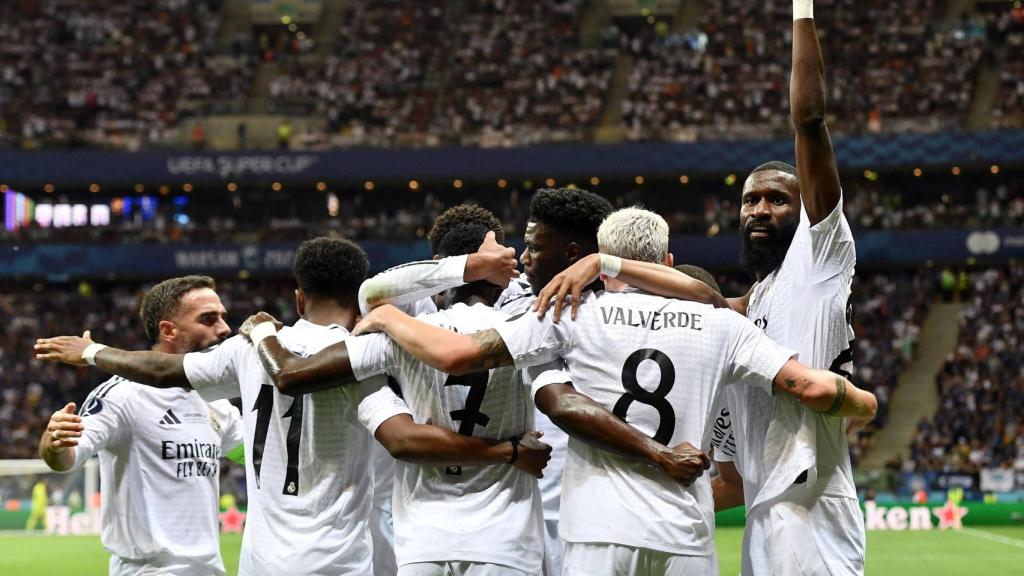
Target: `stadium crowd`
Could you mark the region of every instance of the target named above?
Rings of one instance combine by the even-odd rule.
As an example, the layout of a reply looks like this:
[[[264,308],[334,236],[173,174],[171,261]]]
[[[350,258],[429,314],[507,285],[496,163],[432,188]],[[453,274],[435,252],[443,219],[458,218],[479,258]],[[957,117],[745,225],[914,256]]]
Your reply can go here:
[[[930,484],[937,474],[950,472],[974,474],[987,467],[1002,467],[1024,470],[1024,378],[1024,363],[1019,352],[1024,333],[1024,264],[1013,263],[1006,267],[983,270],[970,274],[970,290],[960,322],[960,329],[956,350],[950,353],[935,382],[941,397],[939,410],[932,419],[919,421],[908,459],[902,465],[902,472],[922,474]]]
[[[265,94],[279,113],[313,115],[321,126],[296,140],[301,146],[437,144],[506,145],[590,138],[607,111],[620,110],[621,124],[635,138],[741,136],[777,135],[788,131],[786,72],[789,63],[776,57],[789,49],[788,2],[776,0],[753,4],[737,0],[708,1],[693,28],[676,30],[664,19],[653,26],[627,17],[602,21],[603,31],[585,34],[583,16],[593,5],[585,0],[472,0],[455,13],[439,1],[350,2],[330,54],[311,46],[287,57],[261,57],[279,67]],[[112,3],[100,13],[68,0],[4,3],[0,15],[0,146],[21,147],[90,145],[131,149],[171,141],[180,120],[213,112],[242,112],[250,94],[258,56],[235,41],[218,52],[214,43],[223,0],[167,0]],[[978,70],[984,64],[997,64],[1001,86],[992,110],[997,125],[1018,126],[1024,74],[1021,61],[1024,13],[1018,8],[974,12],[945,25],[936,0],[915,3],[834,1],[822,13],[822,45],[830,71],[829,107],[831,128],[840,133],[957,129],[964,127]],[[616,68],[628,72],[622,102],[607,102]],[[179,142],[205,143],[202,128]]]
[[[102,11],[94,5],[68,0],[40,0],[32,2],[4,2],[0,7],[0,133],[6,145],[28,148],[88,145],[127,148],[162,142],[184,117],[231,109],[247,96],[254,65],[247,56],[216,55],[213,51],[213,37],[222,0],[179,0],[104,2]]]

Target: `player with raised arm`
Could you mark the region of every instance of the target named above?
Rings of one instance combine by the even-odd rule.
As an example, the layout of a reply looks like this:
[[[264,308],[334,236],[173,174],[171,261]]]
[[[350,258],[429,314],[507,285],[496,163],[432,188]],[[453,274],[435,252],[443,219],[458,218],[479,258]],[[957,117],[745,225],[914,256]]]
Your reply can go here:
[[[845,379],[823,370],[812,370],[791,359],[792,353],[777,346],[747,320],[729,310],[645,294],[613,280],[606,280],[607,291],[585,297],[577,319],[557,323],[530,315],[472,335],[452,334],[411,318],[392,307],[380,307],[362,320],[356,331],[382,329],[404,348],[425,362],[455,375],[511,364],[525,366],[564,357],[578,389],[663,444],[685,440],[707,446],[720,386],[726,383],[763,390],[767,395],[773,389],[795,398],[811,410],[844,416],[871,416],[878,407],[873,395],[857,389]],[[571,447],[563,485],[562,534],[567,544],[566,569],[569,574],[635,573],[640,565],[655,566],[656,573],[715,573],[711,487],[702,481],[687,490],[638,464],[581,444]],[[667,251],[668,230],[662,219],[653,213],[633,209],[613,214],[602,226],[599,236],[602,251],[650,263],[672,263]],[[621,268],[618,258],[603,255],[605,276],[614,277]]]
[[[849,376],[851,371],[853,334],[848,304],[856,261],[854,240],[843,212],[841,188],[833,149],[825,121],[826,95],[823,60],[814,21],[812,0],[794,0],[791,94],[791,114],[796,130],[796,168],[778,162],[756,168],[745,183],[741,205],[744,265],[759,280],[749,295],[746,314],[773,339],[798,351],[802,362]],[[865,538],[863,521],[853,480],[844,419],[813,412],[783,396],[770,396],[736,387],[726,395],[731,429],[736,451],[715,450],[723,473],[715,488],[724,506],[746,502],[747,516],[743,553],[743,573],[750,576],[788,574],[813,575],[861,575],[864,570]]]
[[[152,573],[183,575],[225,574],[219,546],[219,468],[221,455],[242,444],[242,422],[238,411],[225,400],[207,403],[195,392],[180,388],[156,389],[116,376],[97,387],[84,402],[78,415],[72,402],[53,414],[39,444],[39,455],[55,472],[80,468],[93,455],[99,454],[101,491],[101,536],[104,547],[111,553],[109,573],[113,575]],[[145,294],[140,315],[154,351],[179,354],[203,350],[222,341],[231,332],[224,320],[225,312],[211,279],[204,276],[188,276],[162,281]]]
[[[378,378],[356,385],[292,398],[278,394],[246,340],[235,336],[212,351],[182,356],[101,348],[92,359],[100,369],[135,376],[141,381],[158,386],[191,386],[206,397],[242,396],[245,412],[247,481],[249,492],[249,511],[240,569],[243,574],[369,574],[371,570],[367,526],[373,477],[369,461],[370,431],[397,458],[440,463],[505,464],[518,451],[517,465],[538,476],[546,458],[546,448],[521,449],[512,442],[463,437],[443,428],[413,423],[405,404]],[[304,355],[345,338],[358,315],[356,294],[369,266],[360,247],[346,240],[321,238],[304,243],[295,255],[296,303],[302,320],[280,332],[281,342]],[[78,363],[89,341],[68,337],[40,341],[37,348],[42,358]]]

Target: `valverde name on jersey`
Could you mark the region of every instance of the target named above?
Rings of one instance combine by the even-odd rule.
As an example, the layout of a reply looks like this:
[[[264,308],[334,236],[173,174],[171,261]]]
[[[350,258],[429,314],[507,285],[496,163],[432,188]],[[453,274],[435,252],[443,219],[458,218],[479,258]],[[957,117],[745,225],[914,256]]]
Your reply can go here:
[[[690,329],[697,331],[702,331],[701,323],[702,315],[697,313],[677,311],[648,310],[648,311],[617,307],[601,307],[601,312],[604,325],[617,325],[648,329],[654,331],[670,328]]]

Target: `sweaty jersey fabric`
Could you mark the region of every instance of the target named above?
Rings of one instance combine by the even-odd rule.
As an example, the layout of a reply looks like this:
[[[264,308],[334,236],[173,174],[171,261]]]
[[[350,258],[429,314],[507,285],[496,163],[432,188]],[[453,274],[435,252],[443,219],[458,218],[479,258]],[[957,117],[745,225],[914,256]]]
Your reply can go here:
[[[726,407],[717,434],[716,461],[734,461],[744,481],[744,496],[749,510],[778,498],[802,502],[820,495],[856,498],[843,419],[808,410],[792,397],[732,386],[726,394]],[[772,339],[799,352],[800,361],[809,366],[849,375],[852,367],[853,334],[848,303],[856,259],[854,240],[843,212],[841,199],[833,213],[812,227],[805,210],[801,206],[800,222],[792,243],[781,266],[754,287],[748,307],[748,317]],[[808,478],[795,484],[805,470]]]
[[[141,385],[116,376],[99,385],[88,397],[79,412],[83,418],[84,432],[75,451],[75,469],[80,468],[93,455],[99,454],[101,491],[101,537],[105,548],[115,556],[138,567],[173,565],[178,567],[176,574],[221,574],[225,572],[219,549],[219,465],[222,454],[242,443],[241,418],[237,410],[226,401],[206,403],[195,392],[178,388],[161,389]]]
[[[645,434],[670,447],[684,441],[703,447],[710,443],[711,419],[724,383],[770,390],[774,377],[793,353],[777,346],[739,314],[695,303],[672,300],[632,290],[588,294],[576,320],[564,317],[557,324],[551,321],[550,313],[541,321],[531,314],[496,327],[518,368],[564,358],[576,388]],[[714,520],[710,482],[704,477],[687,488],[647,464],[627,459],[570,438],[562,489],[560,532],[566,542],[619,544],[683,555],[713,555]]]
[[[294,397],[280,394],[267,375],[252,346],[238,335],[209,351],[185,355],[184,366],[190,384],[206,398],[241,397],[244,411],[246,469],[249,505],[240,561],[240,574],[256,575],[346,573],[371,574],[371,547],[367,524],[372,502],[373,471],[370,446],[373,439],[367,428],[373,430],[391,416],[409,412],[381,378]],[[338,325],[320,326],[300,319],[294,326],[283,328],[277,335],[283,347],[306,357],[349,337],[348,331]]]
[[[528,474],[508,465],[443,467],[397,462],[393,504],[396,555],[400,567],[413,563],[466,561],[506,565],[534,575],[540,572],[542,552],[540,499],[536,481]],[[418,361],[383,334],[372,334],[347,340],[353,371],[359,379],[386,373],[397,380],[416,422],[448,427],[462,434],[500,440],[532,430],[534,409],[520,372],[510,367],[461,377],[449,376]],[[508,316],[482,304],[470,306],[460,303],[434,314],[420,315],[419,320],[462,333],[472,333],[502,323]]]

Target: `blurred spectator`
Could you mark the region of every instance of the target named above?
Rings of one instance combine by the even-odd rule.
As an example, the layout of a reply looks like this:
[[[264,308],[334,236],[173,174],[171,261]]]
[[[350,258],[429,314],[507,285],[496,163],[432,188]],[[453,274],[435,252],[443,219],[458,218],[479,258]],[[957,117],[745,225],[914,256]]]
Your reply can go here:
[[[941,402],[933,418],[920,421],[903,472],[921,474],[931,481],[936,473],[949,472],[975,474],[985,467],[1005,467],[1024,472],[1024,436],[1021,432],[1024,424],[1024,359],[1019,352],[1024,338],[1024,264],[1012,263],[1006,267],[989,269],[970,274],[972,293],[961,316],[959,337],[955,351],[951,352],[936,379]]]

